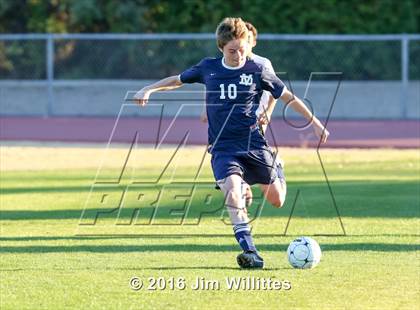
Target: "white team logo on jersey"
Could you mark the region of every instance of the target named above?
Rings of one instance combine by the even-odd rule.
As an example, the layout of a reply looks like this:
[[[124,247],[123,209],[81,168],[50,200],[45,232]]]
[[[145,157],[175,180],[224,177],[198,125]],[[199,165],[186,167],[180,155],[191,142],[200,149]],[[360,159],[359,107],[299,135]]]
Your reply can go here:
[[[253,81],[253,77],[252,74],[248,75],[247,75],[243,73],[243,74],[240,75],[241,80],[240,80],[239,84],[242,85],[248,86],[252,85]]]

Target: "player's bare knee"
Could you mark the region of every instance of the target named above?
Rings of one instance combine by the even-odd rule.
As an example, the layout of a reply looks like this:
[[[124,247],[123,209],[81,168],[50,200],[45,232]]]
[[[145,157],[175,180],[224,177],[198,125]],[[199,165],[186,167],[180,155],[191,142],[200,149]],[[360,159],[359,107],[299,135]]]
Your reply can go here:
[[[284,202],[284,201],[279,198],[281,197],[276,197],[269,202],[276,208],[281,208],[283,206]]]
[[[285,193],[281,192],[273,194],[269,197],[269,201],[273,206],[277,208],[281,208],[284,204],[285,200]]]
[[[226,204],[230,206],[239,207],[241,200],[242,199],[240,191],[234,190],[236,189],[232,189],[228,191],[226,195]]]
[[[281,183],[281,188],[279,188],[275,195],[275,204],[273,204],[276,208],[280,208],[284,205],[286,197],[287,189],[286,184],[283,179]]]

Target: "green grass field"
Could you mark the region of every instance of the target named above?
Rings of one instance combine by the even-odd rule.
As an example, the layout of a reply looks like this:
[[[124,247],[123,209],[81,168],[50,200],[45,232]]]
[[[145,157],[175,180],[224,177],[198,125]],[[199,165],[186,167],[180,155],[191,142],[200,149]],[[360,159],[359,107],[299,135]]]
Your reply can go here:
[[[258,188],[254,187],[254,202],[249,211],[253,224],[254,239],[266,263],[265,270],[249,271],[238,269],[235,259],[240,250],[226,221],[221,193],[213,189],[213,181],[208,159],[200,147],[184,149],[175,154],[167,169],[162,171],[175,149],[169,148],[160,151],[136,149],[129,155],[127,146],[114,147],[106,152],[99,146],[80,147],[69,145],[30,146],[6,145],[1,147],[1,309],[87,308],[156,309],[164,308],[197,309],[283,309],[296,308],[329,309],[415,309],[420,305],[420,228],[419,224],[420,192],[420,150],[324,150],[320,152],[329,182],[328,186],[315,151],[311,149],[280,149],[288,182],[288,200],[281,210],[264,204]],[[289,242],[299,235],[312,235],[320,244],[323,254],[320,265],[311,270],[295,270],[288,265],[285,252]],[[271,278],[291,282],[291,290],[228,290],[225,280],[233,277]],[[220,281],[220,290],[193,290],[191,286],[197,277]],[[166,279],[167,289],[148,290],[150,277]],[[129,280],[135,276],[145,281],[141,290],[130,289]],[[185,279],[186,287],[170,289],[172,279]],[[333,203],[340,213],[345,235]],[[102,161],[102,169],[96,173]]]

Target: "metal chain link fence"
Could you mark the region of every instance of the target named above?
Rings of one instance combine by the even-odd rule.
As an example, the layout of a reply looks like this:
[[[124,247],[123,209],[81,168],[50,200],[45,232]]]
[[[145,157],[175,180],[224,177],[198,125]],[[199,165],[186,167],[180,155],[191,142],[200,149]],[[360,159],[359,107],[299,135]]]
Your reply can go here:
[[[137,89],[143,80],[154,80],[179,73],[208,56],[215,57],[220,55],[215,43],[214,34],[186,34],[122,35],[115,34],[29,35],[0,35],[0,90],[2,94],[1,114],[12,115],[28,114],[54,116],[73,112],[57,108],[66,105],[62,102],[64,97],[63,88],[67,88],[79,96],[93,96],[90,90],[95,89],[94,93],[100,94],[102,89],[113,85],[122,91]],[[411,118],[418,119],[420,115],[418,106],[420,99],[420,35],[287,35],[260,35],[254,52],[270,59],[275,70],[284,74],[296,85],[306,83],[312,72],[341,72],[343,81],[352,85],[371,86],[361,92],[367,96],[372,96],[372,102],[381,102],[377,92],[384,92],[382,97],[387,98],[387,91],[398,92],[397,98],[393,99],[400,108],[378,115],[375,111],[382,111],[381,107],[373,109],[369,115],[342,113],[333,116],[340,118]],[[116,113],[114,110],[93,108],[85,114],[94,115],[107,115]],[[325,74],[317,79],[320,81],[336,80],[337,76]],[[354,98],[345,100],[347,105],[359,95],[354,93]],[[84,115],[83,111],[79,111],[75,115]],[[124,98],[120,93],[117,98]]]

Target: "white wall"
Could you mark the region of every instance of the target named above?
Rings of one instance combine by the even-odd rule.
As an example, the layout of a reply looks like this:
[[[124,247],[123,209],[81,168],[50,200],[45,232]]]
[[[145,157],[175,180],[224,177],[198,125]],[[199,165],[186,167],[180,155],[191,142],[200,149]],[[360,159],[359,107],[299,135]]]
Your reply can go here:
[[[55,81],[53,89],[54,104],[52,106],[52,115],[57,116],[104,116],[115,117],[120,110],[127,92],[137,90],[150,81],[88,81]],[[332,119],[397,119],[402,118],[402,91],[400,81],[342,81],[337,96],[331,115]],[[37,116],[46,115],[48,110],[48,93],[46,83],[34,81],[0,81],[0,115]],[[151,102],[158,104],[164,103],[164,116],[175,115],[182,103],[196,104],[182,110],[182,115],[197,117],[201,112],[204,96],[201,92],[204,88],[200,85],[188,85],[170,93],[153,95]],[[307,91],[307,96],[313,104],[316,115],[320,117],[327,117],[338,82],[329,81],[319,82],[312,82]],[[420,119],[420,81],[414,81],[409,84],[406,107],[408,119]],[[135,108],[128,109],[124,115],[137,115],[158,116],[161,110],[157,107],[140,111]],[[304,96],[308,83],[304,81],[292,82],[292,90],[300,97]],[[283,112],[280,104],[275,111],[275,116],[281,116]],[[288,117],[294,114],[287,112]],[[195,101],[186,101],[182,99],[189,99]]]

